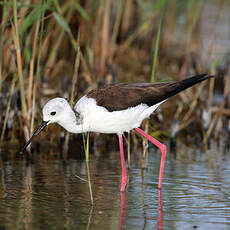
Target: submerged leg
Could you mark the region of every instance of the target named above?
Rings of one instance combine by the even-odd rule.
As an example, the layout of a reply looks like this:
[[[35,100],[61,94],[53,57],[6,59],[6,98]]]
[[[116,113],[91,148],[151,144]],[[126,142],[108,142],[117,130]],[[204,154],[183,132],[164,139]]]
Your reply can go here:
[[[123,144],[123,138],[121,134],[118,134],[119,139],[120,155],[121,162],[122,172],[121,185],[120,190],[122,193],[125,189],[127,183],[127,179],[126,168],[124,155]]]
[[[158,188],[161,189],[162,183],[162,179],[163,175],[164,165],[166,154],[166,150],[167,150],[166,146],[155,139],[151,136],[149,135],[139,128],[135,128],[136,131],[144,137],[151,142],[160,149],[161,153],[161,159],[160,166],[159,177]]]

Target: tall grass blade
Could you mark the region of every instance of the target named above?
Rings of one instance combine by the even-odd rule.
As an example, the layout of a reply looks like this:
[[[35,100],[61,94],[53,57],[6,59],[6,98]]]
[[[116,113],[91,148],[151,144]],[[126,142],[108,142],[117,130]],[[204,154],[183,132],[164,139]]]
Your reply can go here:
[[[54,17],[59,24],[64,30],[65,31],[68,33],[70,32],[70,28],[66,21],[65,20],[62,16],[55,12],[53,13]]]
[[[20,89],[20,93],[22,108],[22,114],[23,118],[25,118],[27,113],[27,109],[25,97],[24,93],[25,93],[24,87],[24,83],[22,67],[22,62],[20,45],[19,38],[18,22],[17,9],[17,4],[16,0],[13,0],[13,12],[14,26],[13,24],[14,31],[13,38],[16,51],[17,66],[18,70],[19,85]]]
[[[87,133],[87,139],[85,143],[85,138],[84,134],[82,134],[83,136],[83,141],[85,153],[86,163],[87,170],[88,182],[89,191],[90,195],[91,204],[92,206],[94,202],[93,200],[93,196],[91,182],[90,172],[89,165],[89,133]]]
[[[17,79],[16,74],[13,79],[11,84],[10,95],[7,106],[5,117],[2,130],[0,140],[3,141],[5,131],[7,122],[9,115],[10,107],[13,94],[14,93],[15,83]]]
[[[70,28],[68,24],[64,18],[59,14],[55,12],[53,13],[54,17],[58,23],[69,36],[70,38],[70,40],[75,50],[77,50],[77,44],[72,33]]]
[[[31,108],[31,105],[32,91],[34,79],[34,68],[37,48],[37,44],[39,36],[38,36],[40,25],[40,20],[37,20],[35,28],[33,44],[31,57],[30,56],[30,61],[29,78],[29,82],[28,86],[27,95],[28,108]]]
[[[88,21],[90,21],[90,17],[87,12],[79,3],[74,1],[73,3],[74,7],[75,7],[82,17]]]
[[[38,20],[41,14],[40,11],[41,10],[36,8],[32,10],[31,13],[28,14],[23,20],[22,26],[19,29],[19,34],[26,32],[31,26],[32,25]]]
[[[215,80],[213,77],[211,80],[210,78],[209,85],[209,103],[208,105],[210,109],[213,104],[214,88],[215,84]],[[217,57],[211,64],[211,74],[214,74],[215,72],[215,70],[220,61],[219,57]]]
[[[78,46],[77,51],[75,62],[74,68],[74,72],[72,80],[72,87],[70,99],[70,104],[72,108],[74,103],[75,86],[77,82],[78,77],[78,73],[80,64],[80,46]],[[80,41],[80,31],[78,34],[78,45]]]
[[[121,22],[123,10],[124,5],[124,1],[123,0],[119,0],[119,4],[117,12],[115,21],[112,34],[111,39],[110,53],[110,57],[111,59],[114,53],[116,41],[118,35],[119,29]]]
[[[155,80],[156,65],[157,61],[159,46],[160,38],[161,30],[162,20],[162,16],[161,16],[158,28],[156,41],[155,46],[154,54],[153,59],[152,69],[151,78],[151,82],[152,84]]]
[[[6,13],[6,9],[7,10],[5,6],[6,5],[3,5],[2,10],[1,26],[0,35],[0,96],[1,98],[2,88],[2,84],[3,78],[2,74],[3,60],[3,41],[4,27],[3,25]],[[4,3],[7,1],[5,0],[4,0],[3,4]]]
[[[44,18],[47,7],[48,9],[49,2],[45,3],[42,2],[42,0],[39,1],[40,5],[40,9],[41,8],[39,21],[37,21],[36,27],[35,36],[38,37],[39,28],[40,26],[40,32],[39,41],[37,58],[36,67],[36,76],[34,79],[34,83],[32,93],[32,111],[30,127],[30,134],[34,133],[33,132],[34,125],[35,109],[36,96],[37,90],[37,86],[38,82],[40,79],[40,64],[42,49],[42,45],[44,30]],[[33,54],[34,56],[36,52],[36,47],[37,39],[35,39],[33,46]],[[32,69],[33,69],[32,65],[34,65],[35,59],[35,57],[33,56],[30,64]],[[31,70],[31,75],[33,74],[33,70]]]

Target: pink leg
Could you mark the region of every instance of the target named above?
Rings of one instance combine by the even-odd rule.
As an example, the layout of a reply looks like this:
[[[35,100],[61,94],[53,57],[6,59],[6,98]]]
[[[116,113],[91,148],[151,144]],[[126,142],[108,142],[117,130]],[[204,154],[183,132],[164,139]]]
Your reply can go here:
[[[151,142],[160,149],[161,153],[161,159],[160,168],[159,177],[158,188],[161,189],[162,185],[162,179],[163,175],[164,165],[166,154],[166,150],[167,150],[166,146],[155,139],[151,136],[149,135],[139,128],[135,128],[136,131],[144,137]]]
[[[120,190],[122,193],[125,189],[127,183],[127,179],[126,168],[124,155],[123,144],[123,138],[121,134],[118,134],[119,140],[120,153],[121,163],[122,171],[121,186]]]
[[[125,216],[126,210],[126,198],[125,196],[126,194],[122,192],[120,194],[120,217],[119,228],[117,229],[122,230],[123,221]]]
[[[158,224],[157,224],[158,226],[158,230],[162,230],[164,229],[163,220],[163,215],[162,200],[162,196],[160,188],[158,191]]]

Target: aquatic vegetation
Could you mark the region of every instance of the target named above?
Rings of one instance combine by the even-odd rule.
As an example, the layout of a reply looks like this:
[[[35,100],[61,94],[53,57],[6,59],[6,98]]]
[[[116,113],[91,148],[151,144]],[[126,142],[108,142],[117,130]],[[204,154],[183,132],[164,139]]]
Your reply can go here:
[[[221,17],[224,9],[229,7],[228,3],[219,1],[206,3],[202,1],[159,0],[153,1],[134,0],[104,1],[60,1],[56,0],[14,1],[1,1],[0,72],[0,122],[1,142],[14,143],[22,143],[22,138],[29,139],[41,116],[38,112],[47,100],[56,96],[68,97],[72,105],[83,94],[93,88],[106,83],[125,82],[160,81],[172,79],[180,80],[186,76],[206,72],[223,76],[228,75],[229,58],[227,53],[216,51],[218,45],[217,28],[223,21]],[[190,135],[193,140],[202,139],[208,149],[208,139],[213,138],[222,144],[223,136],[229,136],[228,124],[229,110],[229,82],[226,77],[216,82],[212,80],[180,95],[180,100],[171,100],[171,104],[162,106],[148,125],[151,133],[164,133],[166,129],[172,138],[170,129],[182,136]],[[59,140],[61,129],[52,126],[53,133],[45,138],[53,143]],[[131,141],[135,147],[137,136],[132,134]],[[211,7],[217,13],[212,17],[209,13]],[[213,35],[207,32],[208,28],[213,28]],[[199,130],[195,136],[192,134],[194,129]],[[44,138],[45,132],[40,138]]]

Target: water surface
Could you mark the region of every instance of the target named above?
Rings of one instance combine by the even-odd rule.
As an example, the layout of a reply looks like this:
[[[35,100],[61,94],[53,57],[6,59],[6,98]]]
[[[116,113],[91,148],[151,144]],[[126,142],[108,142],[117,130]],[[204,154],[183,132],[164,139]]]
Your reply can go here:
[[[94,206],[90,204],[88,185],[83,179],[87,179],[87,171],[85,161],[72,156],[63,159],[58,151],[52,154],[34,154],[34,159],[31,163],[24,158],[11,152],[7,153],[2,150],[1,164],[0,205],[0,229],[10,230],[15,229],[30,229],[34,230],[49,229],[99,229],[103,230],[124,229],[138,230],[145,229],[230,229],[230,159],[229,155],[216,159],[211,155],[202,153],[194,154],[193,159],[175,159],[172,154],[168,154],[165,169],[162,192],[159,192],[157,188],[160,153],[154,149],[150,149],[148,157],[148,168],[141,169],[141,150],[131,154],[131,167],[128,172],[129,182],[125,193],[119,193],[120,179],[120,161],[118,152],[111,152],[98,157],[91,155],[90,168],[94,200]]]

